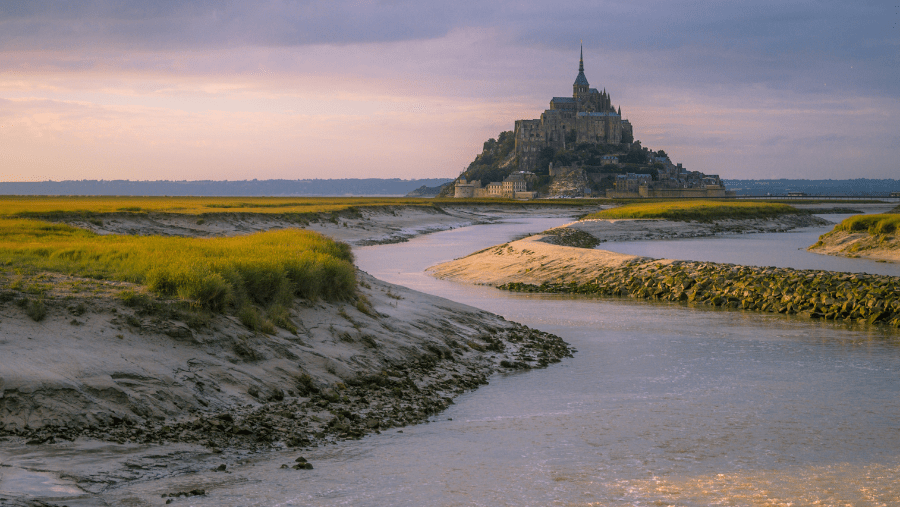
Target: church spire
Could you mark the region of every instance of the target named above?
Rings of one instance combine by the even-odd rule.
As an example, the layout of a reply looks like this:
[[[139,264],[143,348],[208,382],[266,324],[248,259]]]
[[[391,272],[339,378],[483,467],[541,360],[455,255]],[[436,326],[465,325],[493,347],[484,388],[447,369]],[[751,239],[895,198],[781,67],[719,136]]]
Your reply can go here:
[[[583,57],[583,43],[581,46],[580,56],[579,71],[580,72],[584,72]]]
[[[589,84],[584,74],[583,55],[583,46],[582,44],[579,66],[579,72],[576,78],[575,82],[573,86],[573,96],[577,98],[579,95],[589,93]]]

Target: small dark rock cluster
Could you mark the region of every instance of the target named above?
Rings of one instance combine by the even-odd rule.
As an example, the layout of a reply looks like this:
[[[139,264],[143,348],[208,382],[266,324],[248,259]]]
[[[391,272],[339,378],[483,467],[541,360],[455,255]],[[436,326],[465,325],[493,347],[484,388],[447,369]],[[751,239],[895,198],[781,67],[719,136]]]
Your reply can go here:
[[[205,495],[206,493],[204,489],[192,489],[194,490],[187,491],[175,492],[161,495],[162,498],[168,498],[166,504],[172,503],[174,498],[184,497],[201,496]]]
[[[574,228],[564,227],[553,228],[542,233],[546,236],[541,240],[551,244],[581,248],[594,248],[602,242],[599,239],[588,233]]]

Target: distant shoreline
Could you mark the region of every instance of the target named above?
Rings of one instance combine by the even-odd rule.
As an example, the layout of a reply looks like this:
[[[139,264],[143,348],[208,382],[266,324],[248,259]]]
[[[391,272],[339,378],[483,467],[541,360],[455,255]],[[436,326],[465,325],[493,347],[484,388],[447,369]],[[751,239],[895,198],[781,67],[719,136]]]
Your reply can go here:
[[[77,180],[22,182],[0,182],[0,195],[74,195],[197,196],[214,196],[333,197],[338,196],[401,197],[423,186],[436,187],[453,180],[453,178],[427,178],[411,179],[389,178],[347,178],[343,179],[282,179],[227,181],[206,180],[184,181]],[[892,192],[900,191],[900,179],[801,180],[797,179],[757,180],[723,179],[728,189],[737,191],[739,197],[746,196],[777,198],[788,198],[788,192],[806,193],[806,198],[833,196],[860,198],[867,197],[886,198]]]

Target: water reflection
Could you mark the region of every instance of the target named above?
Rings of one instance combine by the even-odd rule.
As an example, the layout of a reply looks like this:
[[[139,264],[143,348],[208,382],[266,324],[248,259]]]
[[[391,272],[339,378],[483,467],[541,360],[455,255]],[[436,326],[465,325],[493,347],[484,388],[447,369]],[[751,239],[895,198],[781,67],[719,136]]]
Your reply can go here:
[[[580,350],[574,357],[547,369],[495,376],[488,385],[464,396],[429,423],[303,453],[316,465],[314,471],[281,471],[280,464],[292,461],[298,452],[269,453],[234,471],[235,483],[191,502],[196,505],[681,505],[895,504],[899,502],[900,436],[900,354],[896,336],[880,328],[854,328],[784,316],[627,300],[516,294],[436,280],[422,273],[423,268],[504,241],[523,229],[540,230],[555,223],[536,220],[527,224],[486,226],[435,234],[402,244],[358,249],[359,266],[377,277],[470,304],[564,337]]]

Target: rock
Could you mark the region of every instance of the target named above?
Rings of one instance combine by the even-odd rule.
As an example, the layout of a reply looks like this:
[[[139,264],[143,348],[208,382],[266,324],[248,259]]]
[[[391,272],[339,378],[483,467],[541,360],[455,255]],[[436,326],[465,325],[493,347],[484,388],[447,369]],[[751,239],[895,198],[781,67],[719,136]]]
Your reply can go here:
[[[167,335],[173,338],[180,339],[193,339],[193,334],[192,330],[185,325],[181,324],[175,324],[173,323],[165,328],[163,332]]]
[[[253,432],[249,427],[245,426],[235,426],[232,431],[236,435],[249,435],[253,434]]]

